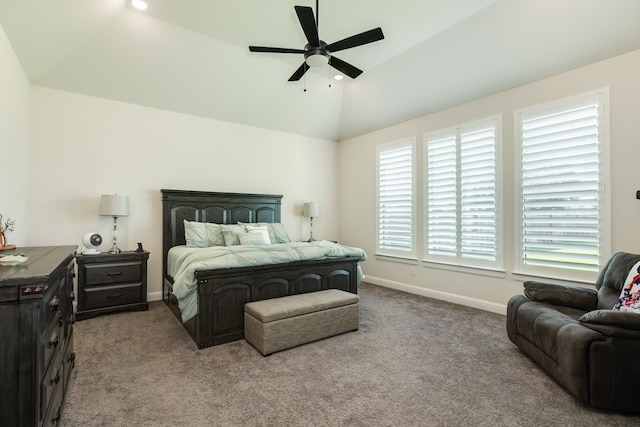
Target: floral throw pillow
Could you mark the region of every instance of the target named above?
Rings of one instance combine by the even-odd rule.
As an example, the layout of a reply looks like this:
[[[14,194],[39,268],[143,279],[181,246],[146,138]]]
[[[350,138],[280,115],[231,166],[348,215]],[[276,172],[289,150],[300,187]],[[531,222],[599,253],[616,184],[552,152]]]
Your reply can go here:
[[[640,262],[638,262],[631,269],[625,281],[620,297],[614,306],[612,310],[640,313]]]

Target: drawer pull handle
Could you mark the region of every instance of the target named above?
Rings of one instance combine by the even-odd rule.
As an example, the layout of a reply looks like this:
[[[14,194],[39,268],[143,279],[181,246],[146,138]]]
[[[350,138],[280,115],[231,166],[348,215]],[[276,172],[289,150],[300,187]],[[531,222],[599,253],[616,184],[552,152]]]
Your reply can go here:
[[[50,310],[53,311],[57,311],[59,308],[59,298],[56,296],[51,300],[50,305]]]
[[[113,295],[107,295],[107,299],[114,300],[118,299],[123,296],[121,295],[123,294],[117,294]]]
[[[50,380],[50,384],[53,385],[58,383],[60,379],[60,375],[59,368],[57,368],[52,375],[51,379]]]
[[[107,273],[107,276],[112,277],[116,277],[121,275],[123,273],[121,272],[111,272]]]
[[[53,333],[48,343],[49,347],[54,347],[55,349],[59,343],[59,338],[57,334],[58,333]]]
[[[58,420],[59,422],[61,418],[61,407],[57,407],[54,412],[54,414],[51,420],[54,424],[57,424]]]

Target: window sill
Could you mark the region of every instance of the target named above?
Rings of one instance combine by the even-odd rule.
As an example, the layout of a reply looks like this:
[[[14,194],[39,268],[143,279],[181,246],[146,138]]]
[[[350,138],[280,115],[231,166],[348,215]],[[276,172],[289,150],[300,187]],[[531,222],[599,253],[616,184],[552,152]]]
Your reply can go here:
[[[408,257],[404,257],[396,255],[392,255],[376,253],[375,256],[376,260],[395,262],[416,265],[418,261],[417,258]]]
[[[506,274],[505,270],[486,268],[474,266],[466,266],[453,264],[441,263],[430,261],[422,260],[422,267],[429,268],[440,269],[464,273],[485,276],[503,279],[505,278]]]

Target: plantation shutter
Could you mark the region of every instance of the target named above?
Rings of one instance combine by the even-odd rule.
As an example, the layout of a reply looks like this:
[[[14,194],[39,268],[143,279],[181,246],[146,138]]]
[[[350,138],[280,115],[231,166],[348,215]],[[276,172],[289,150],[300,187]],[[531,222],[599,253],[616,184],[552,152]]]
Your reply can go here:
[[[398,251],[406,253],[413,253],[413,149],[414,143],[405,143],[379,148],[378,183],[378,249],[390,251]]]
[[[497,255],[497,231],[496,144],[496,131],[495,126],[467,132],[463,129],[461,134],[460,167],[461,223],[461,254],[463,258],[468,258],[488,260],[495,260]]]
[[[585,105],[544,114],[523,113],[521,117],[522,159],[522,261],[526,265],[564,268],[598,272],[599,248],[599,105],[596,100]]]
[[[498,119],[493,119],[467,125],[435,134],[425,136],[426,198],[427,229],[426,234],[426,256],[428,260],[469,266],[490,267],[498,267],[498,212],[497,189],[497,158],[496,154]]]
[[[457,197],[457,171],[456,146],[456,135],[427,141],[426,147],[427,159],[427,205],[428,227],[427,238],[428,254],[455,257],[457,253],[458,220]]]

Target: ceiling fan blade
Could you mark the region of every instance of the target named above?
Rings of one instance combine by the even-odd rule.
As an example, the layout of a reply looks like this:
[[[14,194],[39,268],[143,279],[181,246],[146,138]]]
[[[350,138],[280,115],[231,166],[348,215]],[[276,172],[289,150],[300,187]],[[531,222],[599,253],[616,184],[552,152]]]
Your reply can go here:
[[[294,6],[296,12],[302,28],[310,46],[315,47],[319,47],[320,44],[319,39],[317,27],[313,11],[311,7],[299,6]]]
[[[332,52],[336,52],[342,50],[359,46],[377,41],[384,39],[384,35],[380,27],[355,35],[333,43],[326,46],[326,49]]]
[[[329,65],[345,74],[353,79],[359,76],[363,71],[346,62],[339,59],[334,56],[330,56]]]
[[[299,81],[309,68],[310,67],[304,61],[303,63],[291,76],[288,80],[289,81]]]
[[[249,46],[249,50],[252,52],[256,52],[277,53],[290,53],[297,54],[304,53],[305,51],[301,49],[282,48],[270,47],[253,46]]]

